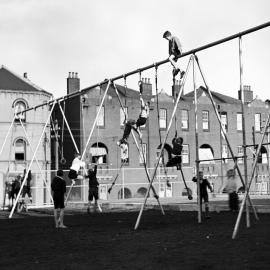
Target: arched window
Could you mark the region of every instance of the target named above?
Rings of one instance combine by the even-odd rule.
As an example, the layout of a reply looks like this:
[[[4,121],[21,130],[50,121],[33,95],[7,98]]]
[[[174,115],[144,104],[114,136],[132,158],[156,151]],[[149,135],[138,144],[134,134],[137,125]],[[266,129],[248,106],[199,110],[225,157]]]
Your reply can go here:
[[[258,159],[258,163],[262,164],[266,164],[268,163],[267,160],[267,151],[266,149],[262,144],[261,149]]]
[[[26,142],[21,138],[20,138],[16,140],[14,144],[15,152],[14,150],[15,154],[15,161],[25,161],[26,159]]]
[[[15,114],[25,110],[27,109],[27,106],[25,102],[21,100],[19,100],[14,103],[14,112]],[[16,116],[15,121],[18,123],[20,118],[22,122],[25,122],[26,120],[26,116],[24,112],[23,114],[17,115]]]
[[[144,198],[145,197],[147,192],[147,188],[143,187],[140,187],[137,191],[137,196],[136,197],[140,198]],[[149,198],[149,193],[148,196]]]
[[[214,161],[210,161],[214,158],[214,152],[212,148],[209,144],[204,144],[200,146],[199,151],[199,160],[204,160],[206,161],[202,161],[201,164],[209,164],[214,163]]]
[[[104,164],[108,163],[108,149],[104,143],[98,142],[93,144],[90,149],[90,152],[92,156],[92,163]]]
[[[118,199],[127,199],[132,197],[130,189],[126,188],[124,188],[124,197],[123,194],[123,189],[120,189],[118,193]]]

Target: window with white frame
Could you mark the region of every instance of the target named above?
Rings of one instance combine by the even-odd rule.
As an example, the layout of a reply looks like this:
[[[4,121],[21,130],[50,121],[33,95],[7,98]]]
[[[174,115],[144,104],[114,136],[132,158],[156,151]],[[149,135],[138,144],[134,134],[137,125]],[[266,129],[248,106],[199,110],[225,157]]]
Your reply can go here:
[[[242,157],[244,152],[243,151],[243,147],[242,146],[238,146],[237,149],[237,153],[238,157]],[[238,158],[237,160],[239,164],[242,164],[243,162],[243,158]]]
[[[189,164],[189,146],[190,145],[186,144],[181,145],[183,146],[182,151],[182,163],[185,164]]]
[[[228,158],[227,160],[228,156],[228,148],[227,144],[223,144],[222,147],[222,155],[221,153],[222,158],[226,159],[224,161],[224,163],[228,163]]]
[[[120,126],[124,126],[126,119],[128,116],[128,108],[126,107],[122,108],[121,106],[120,111]],[[123,110],[124,108],[124,112]]]
[[[227,133],[228,129],[228,125],[227,112],[222,112],[220,116],[221,118],[221,122],[222,126],[225,130]]]
[[[25,102],[24,102],[20,100],[21,101],[17,101],[14,106],[15,110],[15,114],[20,112],[26,110],[27,106],[26,106]],[[17,122],[21,121],[20,120],[20,118],[22,122],[25,122],[26,118],[26,117],[25,113],[21,113],[23,114],[16,115],[15,120]]]
[[[204,131],[208,131],[209,129],[209,111],[202,111],[202,127]]]
[[[102,127],[106,126],[105,125],[105,110],[104,106],[102,106],[97,120],[97,126]],[[97,115],[99,108],[99,106],[96,106],[96,115]]]
[[[144,154],[143,155],[143,156],[142,158],[140,154],[139,158],[139,162],[140,164],[144,164],[144,160],[146,163],[147,159],[147,145],[148,144],[145,143],[141,144],[140,149],[140,153]]]
[[[242,131],[242,113],[237,113],[237,131]]]
[[[181,110],[181,124],[182,130],[187,130],[189,128],[189,124],[188,121],[189,123],[188,119],[189,121],[188,116],[188,110]]]
[[[20,138],[15,141],[15,160],[18,161],[25,161],[26,159],[26,142],[22,139]]]
[[[254,116],[255,127],[255,131],[258,132],[262,131],[261,130],[261,115],[260,113],[256,113]]]
[[[124,164],[128,164],[129,162],[129,146],[130,145],[126,144],[126,149],[120,148],[121,150],[121,154],[120,152],[121,158],[121,163]]]
[[[167,128],[167,110],[165,109],[160,109],[159,113],[160,117],[159,122],[160,128],[165,129]]]

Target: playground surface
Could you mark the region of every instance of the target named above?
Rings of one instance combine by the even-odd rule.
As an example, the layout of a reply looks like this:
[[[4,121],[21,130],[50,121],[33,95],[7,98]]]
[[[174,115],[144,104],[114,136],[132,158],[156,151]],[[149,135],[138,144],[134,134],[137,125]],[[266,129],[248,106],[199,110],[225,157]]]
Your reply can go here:
[[[270,226],[270,215],[266,213],[259,213],[260,220],[256,222],[251,212],[251,228],[246,228],[244,215],[242,218],[240,228],[236,239],[232,240],[231,238],[237,214],[225,211],[211,213],[211,220],[203,217],[201,225],[197,221],[197,211],[178,211],[168,210],[164,217],[159,210],[148,210],[143,212],[142,218],[138,231],[133,229],[138,213],[137,211],[123,212],[111,212],[88,214],[86,212],[68,211],[65,217],[65,224],[69,227],[65,229],[54,229],[52,209],[44,213],[34,212],[20,215],[16,214],[13,219],[4,218],[0,219],[1,228],[0,233],[1,240],[0,251],[0,269],[58,269],[155,269],[239,269],[270,269],[270,258],[269,254],[270,246],[269,230]]]

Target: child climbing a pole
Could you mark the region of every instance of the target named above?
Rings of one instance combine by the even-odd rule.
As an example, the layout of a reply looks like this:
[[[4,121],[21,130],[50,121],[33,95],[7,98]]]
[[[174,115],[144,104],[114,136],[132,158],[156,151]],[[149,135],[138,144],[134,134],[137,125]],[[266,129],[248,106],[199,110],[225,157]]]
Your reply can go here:
[[[88,204],[87,213],[90,214],[91,204],[94,198],[94,211],[95,213],[98,208],[101,213],[101,209],[98,203],[99,195],[98,189],[99,185],[99,183],[97,179],[97,165],[96,163],[91,165],[94,166],[90,168],[86,177],[87,178],[89,179],[89,185],[88,200]]]
[[[203,177],[203,173],[201,170],[199,173],[200,194],[200,198],[201,204],[203,199],[205,206],[205,210],[206,218],[208,219],[210,218],[209,211],[209,200],[208,196],[207,187],[212,193],[213,191],[212,187],[211,185],[207,179]],[[192,180],[193,182],[197,182],[197,177],[193,177]]]
[[[169,42],[169,58],[168,58],[170,62],[173,67],[173,77],[174,77],[180,72],[180,78],[181,78],[181,80],[185,73],[185,71],[182,71],[182,73],[179,66],[177,63],[178,57],[181,56],[182,52],[182,46],[178,37],[172,35],[170,31],[165,31],[163,35],[163,38],[167,39]]]
[[[172,167],[176,166],[178,171],[179,170],[180,170],[182,162],[182,151],[183,145],[182,147],[183,142],[183,138],[177,136],[177,132],[176,130],[175,135],[172,141],[172,148],[171,157],[168,162],[167,161],[166,167]]]
[[[129,136],[132,129],[136,131],[139,135],[140,139],[142,138],[142,134],[140,130],[140,127],[146,124],[146,122],[149,116],[149,111],[150,111],[149,107],[150,105],[150,101],[145,102],[142,96],[142,83],[140,80],[139,84],[140,90],[140,100],[141,108],[139,116],[137,120],[138,121],[131,119],[126,122],[122,139],[120,139],[117,143],[123,150],[127,148],[127,141]]]
[[[76,152],[74,160],[72,162],[68,176],[71,180],[73,185],[75,184],[75,179],[76,181],[79,177],[78,173],[80,169],[80,168],[84,168],[86,163],[81,160],[81,156],[78,152],[77,154]]]

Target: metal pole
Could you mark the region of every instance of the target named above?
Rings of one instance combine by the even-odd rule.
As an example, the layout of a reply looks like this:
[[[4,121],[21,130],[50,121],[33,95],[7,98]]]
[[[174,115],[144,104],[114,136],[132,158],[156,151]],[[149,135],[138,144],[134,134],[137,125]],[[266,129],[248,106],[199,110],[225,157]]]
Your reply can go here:
[[[41,107],[52,104],[56,101],[60,101],[68,98],[72,98],[83,94],[88,91],[88,90],[104,84],[106,84],[110,81],[113,82],[117,80],[122,79],[129,76],[152,68],[156,66],[159,66],[165,64],[169,62],[168,58],[166,59],[147,66],[134,70],[123,75],[117,76],[109,80],[105,80],[101,82],[76,92],[71,93],[65,96],[60,97],[54,100],[49,101],[45,105],[44,103],[27,109],[23,111],[22,112],[22,113]],[[202,46],[183,53],[177,58],[182,58],[186,56],[194,54],[200,51],[202,51],[218,45],[229,41],[234,39],[257,31],[270,26],[270,21],[252,28],[246,30],[227,37],[211,43]]]
[[[185,75],[184,76],[183,81],[181,85],[179,93],[177,98],[175,104],[167,129],[164,140],[163,141],[158,157],[156,166],[155,166],[153,174],[149,184],[148,187],[145,197],[144,202],[141,207],[137,220],[135,227],[135,229],[137,228],[140,221],[141,217],[143,211],[152,186],[153,181],[156,175],[157,169],[157,168],[159,165],[160,159],[163,154],[164,147],[167,140],[168,136],[173,120],[174,116],[176,112],[179,101],[183,91],[183,89],[188,72],[192,59],[192,57],[190,57],[186,71]]]
[[[196,61],[205,85],[206,87],[207,92],[211,102],[214,109],[214,111],[220,124],[221,124],[221,118],[220,117],[218,113],[217,107],[215,103],[211,92],[206,82],[205,78],[203,74],[197,57],[195,57]],[[235,157],[229,141],[225,130],[223,126],[221,125],[221,128],[225,139],[229,149],[231,155],[234,161],[235,165],[236,168],[243,186],[245,186],[245,182],[244,181],[239,167],[237,163],[237,158]],[[256,210],[249,196],[248,195],[248,199],[250,204],[251,205],[256,219],[258,220],[258,216],[257,215]]]
[[[38,150],[40,144],[42,140],[43,135],[45,132],[50,119],[51,115],[56,103],[56,101],[55,101],[52,107],[50,112],[49,113],[48,117],[43,129],[37,145],[33,156],[29,165],[27,169],[27,171],[24,177],[23,181],[21,185],[21,187],[17,196],[14,204],[10,213],[9,218],[11,218],[14,212],[16,206],[18,202],[23,187],[32,165],[34,159]]]
[[[192,65],[193,63],[193,79],[194,99],[194,106],[195,126],[195,147],[196,153],[195,151],[196,158],[195,163],[196,161],[196,167],[197,187],[197,194],[198,214],[198,223],[201,223],[202,221],[202,209],[200,189],[199,169],[200,162],[199,157],[199,151],[198,132],[198,104],[197,97],[196,80],[196,76],[195,63],[194,59],[195,55],[194,54]]]
[[[111,84],[111,80],[109,80],[107,84],[106,90],[105,91],[100,105],[95,119],[93,124],[88,138],[83,152],[82,155],[81,159],[83,160],[85,154],[89,143],[91,139],[93,132],[97,122],[100,112],[104,102],[109,88]]]
[[[71,137],[73,143],[77,153],[79,153],[79,151],[76,143],[74,139],[74,137],[72,133],[69,125],[67,120],[65,116],[65,114],[62,108],[60,103],[58,102],[59,107],[65,122]],[[64,125],[63,126],[64,128]]]
[[[1,155],[3,150],[6,143],[8,137],[13,125],[16,118],[16,114],[15,114],[11,123],[8,129],[8,131],[6,135],[0,151],[0,157]]]
[[[133,130],[131,130],[132,135],[136,146],[139,153],[140,158],[143,160],[144,166],[144,167],[147,177],[149,184],[151,181],[148,169],[146,165],[146,163],[144,155],[140,150],[140,148],[137,141],[135,136]],[[151,184],[151,188],[153,192],[154,196],[156,199],[160,207],[161,211],[163,215],[165,214],[162,206],[159,200],[159,197],[156,192],[154,187]],[[122,102],[120,98],[119,93],[115,84],[113,84],[114,86],[115,91],[117,95],[120,105],[121,106],[123,111],[125,115],[126,118],[127,116],[124,109]],[[136,230],[139,224],[138,219],[135,227]],[[147,199],[148,195],[147,197],[146,195],[146,201]]]
[[[53,201],[53,197],[52,199],[50,187],[45,179],[42,174],[42,170],[40,166],[39,162],[36,156],[34,156],[34,158],[36,162],[41,175],[42,179],[43,180],[45,185],[47,187],[52,203]],[[21,118],[19,118],[20,123],[27,140],[28,141],[31,152],[34,154],[34,150],[33,149],[29,138],[26,130],[21,120]],[[45,150],[46,152],[46,149]],[[47,171],[46,172],[47,174]]]
[[[235,239],[236,236],[239,228],[241,218],[248,195],[251,184],[254,177],[255,170],[256,168],[259,155],[264,138],[265,134],[266,134],[267,128],[269,124],[270,119],[270,115],[269,113],[267,121],[261,141],[257,149],[254,163],[252,167],[252,172],[250,180],[248,184],[245,189],[245,194],[241,204],[240,210],[238,214],[237,220],[235,225],[232,237],[232,239]]]
[[[55,135],[56,139],[55,144],[55,169],[58,170],[59,168],[59,151],[58,153],[59,149],[58,134],[58,122],[56,118],[54,126],[55,128]]]
[[[243,72],[242,53],[242,39],[243,38],[239,37],[239,58],[240,78],[240,82],[241,100],[242,120],[242,132],[243,144],[244,164],[244,174],[245,186],[247,187],[248,182],[247,171],[247,161],[246,152],[247,154],[246,147],[246,138],[245,119],[245,111],[244,104],[245,100],[244,100],[243,81]],[[246,226],[249,227],[250,227],[250,223],[249,206],[247,202],[246,207]]]

